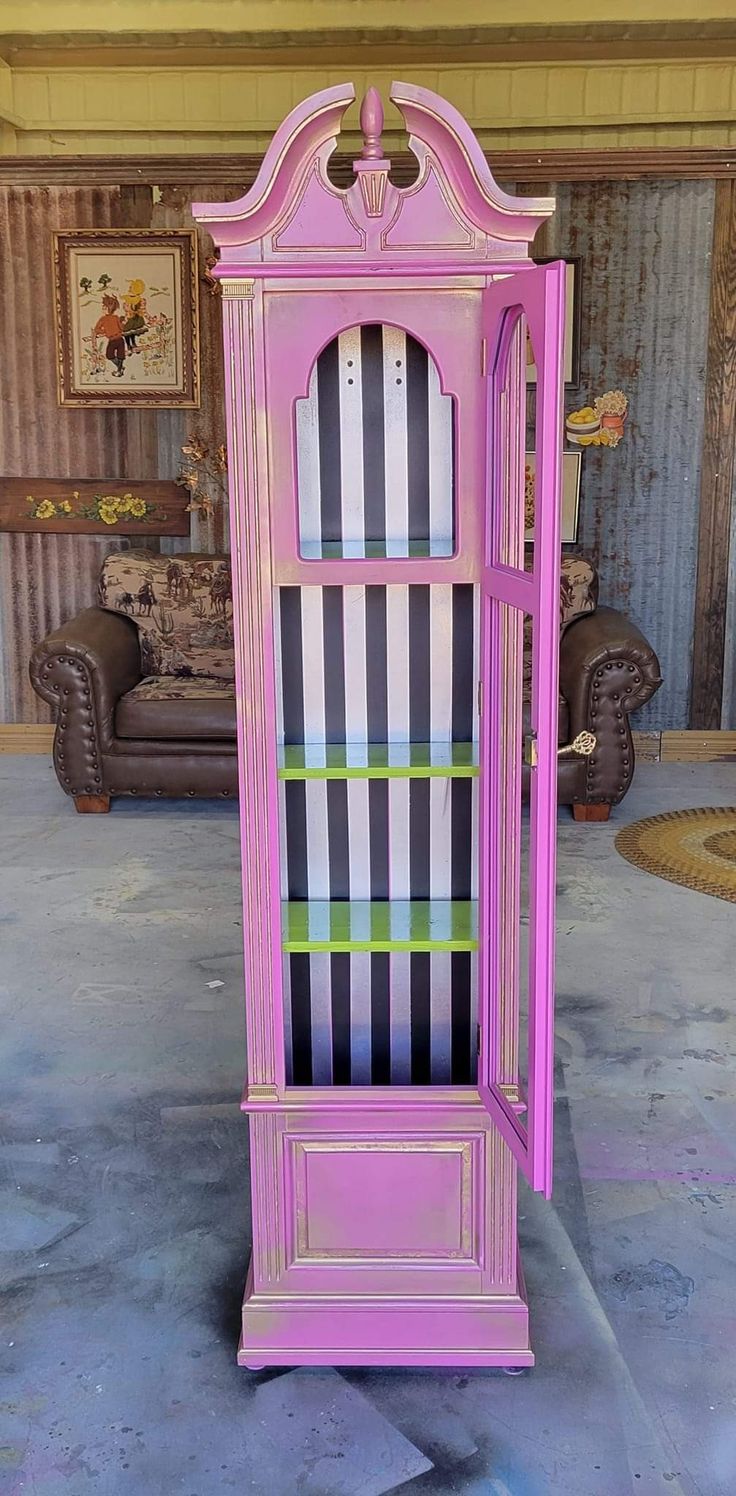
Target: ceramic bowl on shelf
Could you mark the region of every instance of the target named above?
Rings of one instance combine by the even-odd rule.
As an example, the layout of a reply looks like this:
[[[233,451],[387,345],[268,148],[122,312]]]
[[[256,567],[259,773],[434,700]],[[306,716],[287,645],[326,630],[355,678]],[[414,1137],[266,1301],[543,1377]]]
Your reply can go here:
[[[582,422],[573,422],[569,416],[566,421],[566,433],[569,440],[574,440],[583,435],[594,435],[600,428],[601,422],[599,417],[595,417],[590,420]]]

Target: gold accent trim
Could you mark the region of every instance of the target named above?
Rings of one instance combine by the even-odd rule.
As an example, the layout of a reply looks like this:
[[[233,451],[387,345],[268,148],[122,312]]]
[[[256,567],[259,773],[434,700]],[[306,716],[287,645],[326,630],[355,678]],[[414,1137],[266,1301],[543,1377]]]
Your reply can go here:
[[[280,1095],[277,1086],[268,1084],[253,1084],[248,1086],[246,1096],[246,1101],[253,1099],[279,1101]]]
[[[537,735],[535,729],[531,729],[524,734],[523,743],[523,756],[524,764],[531,769],[535,769],[538,765],[538,748]],[[570,751],[575,752],[571,745]]]
[[[444,1138],[432,1136],[408,1140],[390,1139],[344,1140],[335,1137],[328,1141],[310,1139],[287,1134],[287,1140],[293,1150],[293,1180],[296,1226],[296,1253],[294,1265],[306,1262],[333,1261],[358,1261],[368,1265],[390,1261],[412,1261],[420,1263],[477,1264],[477,1254],[474,1250],[474,1184],[473,1153],[478,1147],[482,1134],[472,1138]],[[447,1153],[459,1155],[461,1163],[460,1184],[460,1243],[457,1249],[439,1253],[403,1249],[372,1251],[362,1248],[314,1249],[309,1246],[309,1212],[306,1170],[307,1156],[311,1153],[343,1154],[347,1152],[418,1153],[424,1154]]]
[[[374,218],[382,216],[390,163],[384,162],[375,165],[366,170],[364,163],[356,164],[356,171],[359,185],[366,213],[368,217]]]
[[[581,731],[570,743],[557,749],[557,758],[577,755],[588,758],[594,751],[597,745],[597,739],[595,735],[587,731]]]
[[[518,1105],[522,1103],[522,1099],[520,1087],[518,1083],[499,1083],[497,1088],[512,1105]]]
[[[255,283],[253,279],[242,279],[222,279],[218,282],[221,288],[223,299],[253,299]]]
[[[421,100],[395,97],[391,94],[392,101],[403,115],[402,104],[407,104],[418,112],[438,122],[455,143],[478,190],[486,203],[502,215],[526,218],[538,217],[549,218],[555,213],[556,198],[513,198],[513,205],[507,205],[490,195],[481,180],[464,143],[446,117]],[[419,136],[428,153],[427,159],[434,163],[438,160],[438,154]],[[501,239],[514,237],[497,230],[496,235]],[[488,166],[493,186],[501,190]],[[418,184],[411,184],[415,191]]]
[[[287,153],[305,133],[314,120],[342,106],[336,131],[324,141],[321,147],[314,147],[315,155],[328,144],[336,142],[341,131],[343,115],[355,99],[355,91],[352,84],[346,84],[345,87],[350,89],[350,95],[340,100],[333,99],[317,107],[296,126],[284,143],[278,158],[274,163],[272,171],[257,200],[235,215],[228,215],[227,223],[242,223],[259,211],[267,201],[276,179],[280,173]],[[221,211],[197,214],[197,223],[222,222],[223,218]],[[238,204],[244,204],[255,184],[255,179],[250,187],[246,189]],[[206,206],[221,209],[226,205],[213,203]]]

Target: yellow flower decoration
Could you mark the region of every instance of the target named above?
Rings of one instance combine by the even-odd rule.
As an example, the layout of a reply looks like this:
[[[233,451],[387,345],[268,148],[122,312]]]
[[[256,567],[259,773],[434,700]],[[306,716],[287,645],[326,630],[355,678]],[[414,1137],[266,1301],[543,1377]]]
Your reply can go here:
[[[145,500],[139,497],[131,498],[129,506],[129,511],[131,515],[137,518],[142,518],[146,516],[147,510],[147,505]]]
[[[118,516],[118,511],[113,501],[108,498],[104,498],[99,501],[97,508],[100,520],[107,525],[113,525],[117,522]]]
[[[34,517],[42,520],[52,518],[56,513],[56,506],[51,500],[47,499],[41,501],[37,506],[34,513]]]
[[[68,500],[61,500],[58,507],[61,512],[68,515],[72,513],[72,503]]]

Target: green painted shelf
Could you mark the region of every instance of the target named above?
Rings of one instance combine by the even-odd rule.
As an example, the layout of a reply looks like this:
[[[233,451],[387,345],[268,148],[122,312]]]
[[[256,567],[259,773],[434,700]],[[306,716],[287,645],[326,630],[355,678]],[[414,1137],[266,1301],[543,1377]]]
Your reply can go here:
[[[396,900],[391,902],[371,901],[293,901],[282,903],[282,942],[284,951],[291,953],[317,951],[341,953],[353,951],[472,951],[477,949],[477,903],[473,901],[420,900]]]
[[[285,780],[327,779],[422,778],[435,777],[458,778],[476,777],[478,773],[478,743],[445,741],[432,743],[371,743],[290,745],[278,748],[278,778]]]
[[[303,559],[311,561],[331,559],[346,560],[355,560],[437,558],[450,558],[454,552],[454,544],[451,537],[439,537],[431,542],[428,538],[393,543],[389,540],[322,541],[301,540],[300,553]]]

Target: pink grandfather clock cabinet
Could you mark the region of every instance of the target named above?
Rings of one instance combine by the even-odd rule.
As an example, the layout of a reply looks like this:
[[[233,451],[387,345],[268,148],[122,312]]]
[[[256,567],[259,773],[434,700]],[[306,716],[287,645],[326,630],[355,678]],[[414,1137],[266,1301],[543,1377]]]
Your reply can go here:
[[[278,129],[251,190],[239,201],[193,208],[222,252],[216,273],[223,296],[235,616],[248,1072],[242,1108],[250,1115],[253,1247],[245,1294],[239,1359],[242,1365],[372,1364],[524,1367],[533,1363],[516,1221],[517,1171],[546,1196],[551,1190],[559,519],[564,264],[533,264],[529,245],[555,203],[501,192],[468,125],[450,104],[425,89],[395,82],[390,96],[404,119],[418,170],[412,185],[397,188],[382,148],[383,105],[372,88],[360,107],[363,148],[346,191],[332,184],[327,167],[354,87],[332,86],[299,104]],[[534,446],[536,475],[531,502],[524,450]],[[523,776],[530,781],[530,810],[522,815]]]

